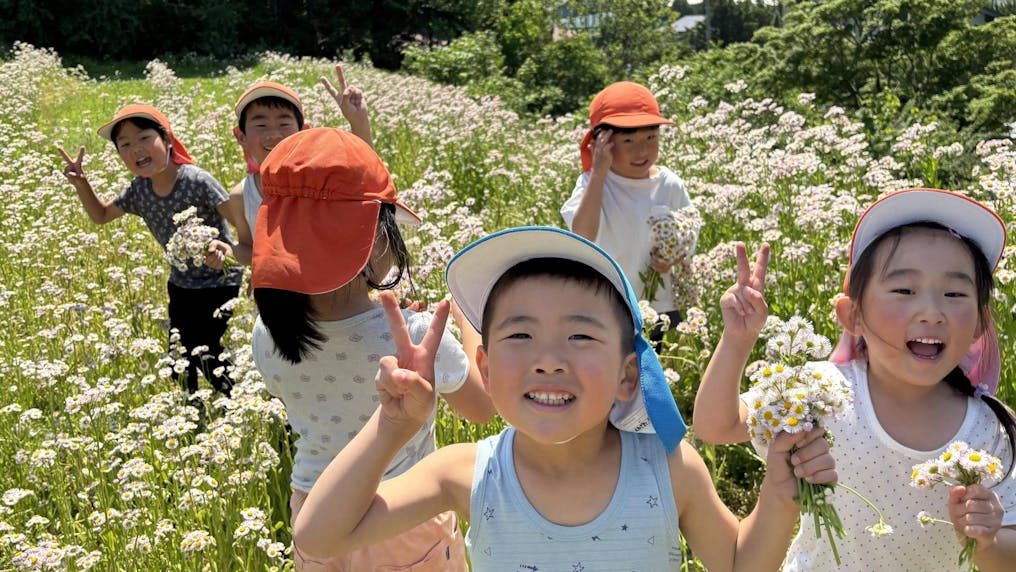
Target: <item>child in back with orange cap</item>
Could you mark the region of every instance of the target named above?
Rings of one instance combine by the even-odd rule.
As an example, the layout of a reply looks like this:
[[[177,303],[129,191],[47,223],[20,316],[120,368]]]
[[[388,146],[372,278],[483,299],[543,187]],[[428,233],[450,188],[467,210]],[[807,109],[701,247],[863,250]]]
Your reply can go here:
[[[253,252],[252,277],[253,294],[259,311],[252,338],[254,360],[270,392],[284,401],[293,430],[298,436],[291,481],[293,492],[290,504],[294,523],[310,490],[327,465],[363,427],[380,404],[373,382],[380,358],[395,351],[395,336],[389,327],[385,312],[370,296],[371,290],[392,289],[410,274],[410,261],[398,224],[417,224],[420,220],[397,197],[392,179],[381,160],[364,141],[339,129],[315,128],[294,134],[279,143],[260,165],[264,198],[258,213]],[[454,513],[444,513],[389,541],[366,547],[341,558],[322,560],[308,558],[295,546],[297,571],[404,569],[466,571],[464,548]],[[478,372],[454,337],[446,334],[437,352],[435,388],[456,411],[472,422],[487,422],[494,414]],[[406,442],[383,471],[386,478],[402,474],[435,449],[434,431],[436,407],[432,402],[427,421]],[[432,316],[403,309],[409,337],[418,342],[430,328]],[[474,349],[479,340],[468,342]]]
[[[243,151],[247,170],[247,176],[231,190],[229,204],[232,214],[232,219],[236,221],[238,240],[234,250],[237,260],[245,264],[250,264],[252,244],[258,209],[262,200],[259,166],[268,154],[281,140],[306,128],[304,111],[301,99],[295,91],[278,83],[266,81],[255,84],[242,94],[234,108],[238,123],[233,132]],[[337,64],[335,68],[338,84],[337,90],[324,75],[319,79],[339,107],[345,119],[349,122],[352,133],[372,146],[372,139],[368,111],[362,92],[355,87],[347,86],[341,66]]]
[[[237,296],[242,275],[238,268],[223,271],[218,269],[231,253],[232,235],[226,222],[228,193],[213,176],[196,166],[183,145],[173,134],[168,119],[151,105],[133,104],[120,109],[113,119],[98,129],[98,134],[112,142],[128,170],[135,175],[128,188],[110,202],[99,198],[86,177],[82,166],[85,148],[81,147],[75,159],[62,148],[58,148],[66,164],[63,173],[74,187],[90,219],[97,224],[105,224],[128,213],[142,217],[152,234],[164,248],[177,229],[173,216],[193,206],[204,223],[219,230],[219,239],[211,241],[204,265],[181,270],[172,266],[168,283],[170,328],[177,330],[188,360],[186,387],[191,394],[197,391],[199,368],[217,390],[229,396],[233,384],[225,371],[229,361],[218,359],[223,350],[221,339],[228,324],[229,312],[213,315],[224,304]]]
[[[596,95],[590,106],[590,128],[580,146],[583,173],[579,177],[572,195],[561,208],[561,213],[571,231],[598,244],[619,263],[637,295],[646,299],[657,312],[679,319],[671,287],[671,269],[681,261],[662,258],[651,245],[649,218],[661,211],[669,212],[692,206],[681,177],[667,168],[656,164],[659,157],[659,126],[674,123],[660,115],[658,104],[650,91],[641,85],[630,82],[616,82]],[[663,280],[654,292],[648,292],[643,278],[649,270],[657,272]],[[662,330],[653,331],[652,342],[662,338]]]

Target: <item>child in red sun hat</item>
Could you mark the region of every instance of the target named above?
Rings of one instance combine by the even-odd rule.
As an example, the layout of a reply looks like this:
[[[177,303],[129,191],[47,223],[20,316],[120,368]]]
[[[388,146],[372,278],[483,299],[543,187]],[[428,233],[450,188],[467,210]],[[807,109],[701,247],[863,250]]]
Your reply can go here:
[[[643,86],[630,82],[616,82],[596,95],[590,106],[590,128],[580,145],[582,172],[571,196],[561,208],[561,213],[570,230],[598,244],[619,263],[638,297],[644,297],[659,314],[666,314],[676,323],[680,318],[672,292],[672,269],[684,260],[665,258],[653,247],[649,219],[653,215],[678,211],[692,205],[681,178],[668,168],[658,165],[660,126],[674,123],[662,116],[653,94]],[[651,269],[663,278],[658,288],[647,296],[644,278]],[[654,331],[651,341],[662,339],[662,331]]]

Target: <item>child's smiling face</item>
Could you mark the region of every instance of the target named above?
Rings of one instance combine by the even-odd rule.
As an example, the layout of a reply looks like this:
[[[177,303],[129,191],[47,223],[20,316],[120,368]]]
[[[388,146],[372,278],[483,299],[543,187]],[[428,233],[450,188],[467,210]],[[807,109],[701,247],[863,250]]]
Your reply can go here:
[[[115,143],[118,152],[126,167],[136,176],[150,177],[163,171],[169,165],[169,145],[155,129],[148,128],[142,129],[128,119],[123,121],[117,132]]]
[[[285,138],[298,132],[300,128],[294,111],[289,106],[270,106],[254,101],[248,105],[245,111],[245,125],[239,136],[240,143],[255,162],[260,165],[274,147]]]
[[[659,126],[652,126],[638,129],[635,133],[613,133],[609,141],[613,144],[611,170],[622,177],[634,179],[641,179],[650,177],[652,168],[659,159]]]
[[[918,229],[903,234],[893,253],[890,242],[879,244],[874,272],[865,290],[855,324],[867,347],[870,375],[880,380],[912,385],[930,386],[936,384],[958,365],[981,332],[974,264],[970,252],[961,241],[944,230]]]
[[[491,316],[487,345],[480,353],[478,363],[492,401],[504,419],[528,437],[545,444],[565,443],[584,434],[603,430],[615,399],[630,399],[638,382],[638,368],[634,353],[623,354],[622,336],[630,336],[630,323],[620,324],[609,294],[572,281],[542,276],[520,279],[501,293]]]

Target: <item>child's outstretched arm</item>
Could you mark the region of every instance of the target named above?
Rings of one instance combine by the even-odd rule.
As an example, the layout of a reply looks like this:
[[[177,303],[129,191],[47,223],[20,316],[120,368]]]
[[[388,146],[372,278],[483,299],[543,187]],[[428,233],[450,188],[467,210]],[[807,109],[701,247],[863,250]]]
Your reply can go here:
[[[830,483],[836,480],[835,466],[821,428],[795,434],[781,433],[771,445],[767,459],[767,471],[762,483],[758,502],[750,515],[740,522],[720,500],[704,462],[692,446],[685,441],[670,457],[671,478],[680,521],[680,529],[694,552],[710,571],[744,571],[761,572],[779,569],[791,541],[800,510],[794,499],[797,494],[797,475],[814,483]]]
[[[768,309],[763,295],[770,250],[768,244],[763,244],[759,251],[753,268],[749,269],[748,254],[745,245],[739,242],[736,246],[737,269],[737,283],[729,288],[721,298],[720,305],[724,323],[723,333],[706,369],[696,396],[693,423],[697,437],[709,443],[734,443],[746,441],[749,437],[746,424],[747,412],[739,400],[740,381],[748,358],[768,315]]]
[[[363,94],[358,88],[347,86],[341,65],[335,65],[335,71],[339,86],[337,90],[325,76],[320,76],[320,81],[339,106],[344,118],[349,122],[351,132],[373,148],[372,134],[367,106]]]
[[[73,158],[61,147],[56,147],[66,163],[63,174],[74,187],[81,202],[90,219],[97,224],[105,224],[125,214],[123,210],[111,201],[104,201],[99,198],[85,176],[82,165],[86,147],[80,146],[77,158]]]
[[[226,218],[233,226],[236,232],[236,242],[232,247],[232,253],[236,260],[242,264],[249,266],[252,260],[252,245],[253,241],[252,232],[247,222],[244,211],[242,190],[243,186],[242,181],[230,191],[228,200],[222,205],[228,210],[229,214]]]
[[[447,394],[443,394],[443,398],[454,408],[457,413],[472,423],[488,423],[494,416],[496,412],[489,395],[484,387],[476,359],[477,348],[482,344],[481,336],[466,319],[453,299],[450,308],[450,314],[460,330],[462,348],[468,358],[469,366],[469,372],[466,381],[459,390]]]
[[[434,359],[447,318],[448,302],[440,303],[431,326],[420,345],[413,345],[395,297],[386,291],[382,298],[399,357],[387,356],[381,359],[376,383],[381,404],[367,424],[328,466],[311,490],[294,526],[294,543],[302,552],[315,557],[333,557],[402,533],[446,510],[457,510],[468,517],[469,499],[476,445],[468,444],[446,447],[430,455],[399,477],[381,483],[382,476],[392,459],[428,419],[434,405]]]
[[[598,235],[605,181],[612,163],[612,151],[613,143],[609,141],[612,134],[611,130],[602,130],[590,143],[592,155],[592,166],[586,187],[571,223],[571,231],[591,241],[595,241]]]
[[[972,537],[977,543],[974,562],[982,572],[990,572],[1011,570],[1016,559],[1016,527],[1001,527],[1005,511],[997,494],[981,485],[972,485],[968,487],[955,486],[950,490],[948,501],[949,514],[961,543]]]

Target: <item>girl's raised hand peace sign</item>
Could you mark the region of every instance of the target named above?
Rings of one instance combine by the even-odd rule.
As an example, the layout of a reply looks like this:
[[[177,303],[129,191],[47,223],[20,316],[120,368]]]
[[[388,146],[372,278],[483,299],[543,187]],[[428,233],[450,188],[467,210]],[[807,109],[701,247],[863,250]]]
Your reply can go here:
[[[397,356],[384,356],[379,363],[379,369],[375,382],[380,399],[383,419],[394,424],[413,423],[420,427],[428,419],[432,411],[435,398],[434,380],[434,362],[449,313],[449,304],[447,300],[439,303],[430,327],[419,345],[413,343],[397,300],[391,292],[382,292],[381,297],[396,348]]]
[[[737,283],[729,288],[720,298],[720,306],[724,322],[724,335],[741,338],[754,343],[766,321],[768,314],[768,308],[764,298],[765,278],[770,255],[770,246],[764,243],[758,252],[754,268],[749,268],[747,249],[742,242],[735,245],[737,264]]]
[[[57,147],[57,149],[66,163],[63,174],[71,183],[76,185],[80,181],[84,181],[85,177],[82,165],[86,148],[82,145],[75,160],[61,147]]]

